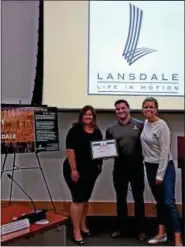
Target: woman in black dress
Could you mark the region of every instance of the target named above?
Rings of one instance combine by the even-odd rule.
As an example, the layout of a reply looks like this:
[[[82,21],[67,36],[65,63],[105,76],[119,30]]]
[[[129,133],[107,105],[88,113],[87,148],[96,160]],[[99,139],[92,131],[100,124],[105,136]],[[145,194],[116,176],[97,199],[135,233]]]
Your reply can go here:
[[[73,125],[68,132],[66,139],[67,158],[65,159],[63,167],[63,174],[72,196],[72,201],[70,209],[70,215],[73,225],[73,233],[74,241],[78,244],[84,244],[83,235],[90,235],[90,232],[86,225],[86,217],[88,209],[88,202],[90,198],[97,178],[101,171],[102,165],[102,160],[93,160],[91,154],[91,148],[90,143],[93,141],[98,141],[103,139],[102,133],[96,124],[96,114],[94,109],[92,106],[86,105],[80,112],[78,122]]]

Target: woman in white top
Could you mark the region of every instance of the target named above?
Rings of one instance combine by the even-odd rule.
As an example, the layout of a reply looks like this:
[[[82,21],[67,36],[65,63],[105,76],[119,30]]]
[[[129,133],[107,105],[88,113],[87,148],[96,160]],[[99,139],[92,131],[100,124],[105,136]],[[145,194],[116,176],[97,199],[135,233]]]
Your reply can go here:
[[[152,239],[147,243],[154,244],[161,243],[167,241],[167,236],[165,228],[168,219],[170,218],[174,234],[175,246],[182,246],[182,242],[180,224],[180,216],[177,208],[175,202],[175,168],[170,149],[171,143],[170,131],[165,121],[159,118],[157,114],[158,108],[158,103],[156,99],[151,97],[145,99],[142,106],[143,109],[143,113],[146,118],[141,136],[142,151],[143,153],[146,170],[147,178],[153,195],[157,203],[156,205],[158,220],[158,234]]]

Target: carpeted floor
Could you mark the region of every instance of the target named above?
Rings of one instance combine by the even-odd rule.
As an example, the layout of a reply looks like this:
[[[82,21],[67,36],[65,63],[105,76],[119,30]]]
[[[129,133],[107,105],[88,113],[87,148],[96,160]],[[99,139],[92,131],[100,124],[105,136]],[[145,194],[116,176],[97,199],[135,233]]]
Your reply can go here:
[[[148,245],[147,241],[145,242],[139,242],[136,237],[136,235],[135,222],[133,218],[129,218],[127,222],[127,230],[124,237],[116,239],[112,239],[111,236],[112,231],[114,231],[115,227],[115,217],[88,217],[88,225],[93,235],[85,239],[85,245],[88,246],[141,246]],[[156,219],[152,218],[147,218],[145,224],[146,231],[148,238],[152,237],[156,232],[157,228],[157,224]],[[67,238],[66,245],[68,246],[75,245],[72,240],[72,229],[70,221],[67,225]],[[169,237],[168,242],[162,245],[165,246],[171,246],[173,245],[172,236],[170,229],[168,229]]]

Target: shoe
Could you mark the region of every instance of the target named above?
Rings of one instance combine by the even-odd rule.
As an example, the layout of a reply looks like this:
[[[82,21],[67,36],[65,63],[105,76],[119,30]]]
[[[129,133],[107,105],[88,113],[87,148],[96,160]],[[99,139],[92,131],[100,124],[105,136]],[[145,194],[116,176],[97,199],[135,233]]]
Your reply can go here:
[[[83,239],[81,240],[75,240],[73,237],[73,242],[78,245],[84,245],[84,240]]]
[[[149,244],[155,244],[167,242],[167,235],[166,234],[159,236],[159,235],[155,237],[154,238],[149,240],[148,243]]]
[[[73,239],[72,239],[75,244],[80,245],[84,245],[84,239],[83,238],[79,240],[77,240],[75,239],[75,235],[73,231]]]
[[[142,232],[138,234],[138,240],[142,242],[144,242],[146,240],[147,236],[144,232]]]
[[[114,238],[118,238],[123,237],[123,232],[121,231],[116,231],[112,233],[111,237]]]
[[[91,236],[92,235],[90,231],[86,232],[85,232],[81,230],[81,234],[85,237]]]

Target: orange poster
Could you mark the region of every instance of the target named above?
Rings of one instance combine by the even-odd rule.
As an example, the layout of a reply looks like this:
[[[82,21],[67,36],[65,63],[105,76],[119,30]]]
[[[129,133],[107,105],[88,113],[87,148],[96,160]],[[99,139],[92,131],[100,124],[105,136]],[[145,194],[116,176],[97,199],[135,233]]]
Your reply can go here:
[[[30,107],[3,107],[1,110],[1,135],[2,153],[17,153],[34,152],[35,146],[35,127],[34,112],[34,108]]]

